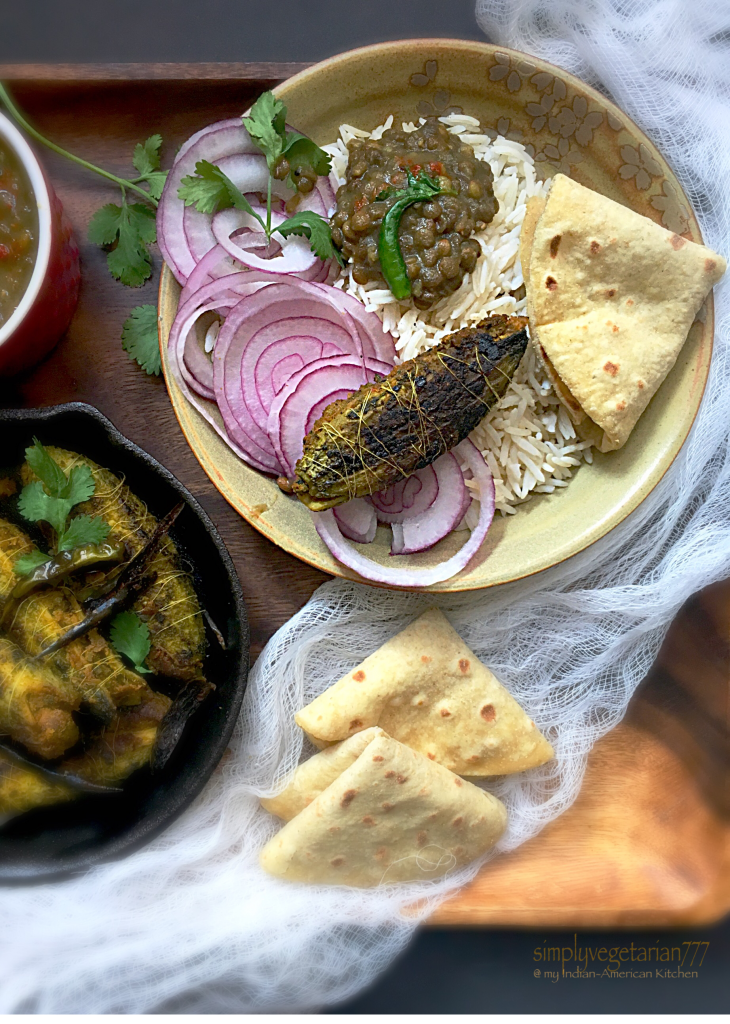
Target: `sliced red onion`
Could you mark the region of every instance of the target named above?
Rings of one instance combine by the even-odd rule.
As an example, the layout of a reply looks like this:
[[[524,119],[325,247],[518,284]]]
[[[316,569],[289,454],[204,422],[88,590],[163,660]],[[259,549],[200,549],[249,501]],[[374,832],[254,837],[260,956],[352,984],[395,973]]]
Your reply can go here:
[[[191,389],[181,370],[182,361],[178,354],[178,348],[169,348],[169,360],[171,373],[182,394],[186,399],[235,453],[245,462],[262,472],[269,473],[274,472],[267,461],[259,460],[251,450],[244,450],[235,443],[219,420],[220,412],[215,402],[209,401],[198,395]]]
[[[256,365],[264,345],[251,350],[253,354],[249,362],[249,343],[255,332],[300,311],[303,315],[313,310],[322,321],[327,315],[337,321],[337,313],[324,303],[317,288],[310,294],[311,285],[287,278],[280,284],[266,287],[266,295],[251,295],[234,307],[219,333],[213,360],[214,372],[214,391],[226,428],[237,445],[245,450],[250,450],[258,461],[269,461],[273,471],[281,472],[288,467],[277,448],[278,436],[270,435],[267,418],[265,426],[261,421],[265,411],[256,388]],[[339,337],[350,338],[339,322]],[[270,343],[278,338],[275,333],[266,340]],[[278,352],[272,368],[284,353]],[[318,332],[321,339],[325,334],[321,326]],[[218,283],[225,289],[226,278]],[[341,389],[349,389],[349,383],[341,385]],[[336,343],[336,339],[328,336],[327,341]],[[355,388],[364,380],[360,375]],[[314,400],[318,400],[322,394],[316,394]]]
[[[250,415],[261,431],[267,431],[269,411],[275,395],[280,390],[270,380],[273,369],[284,355],[301,351],[309,358],[356,351],[358,342],[350,335],[336,311],[323,302],[319,292],[315,291],[313,301],[307,285],[291,279],[275,278],[279,283],[234,309],[221,330],[215,352],[239,369],[239,381],[231,374],[231,386],[240,386]]]
[[[194,174],[197,162],[204,159],[217,164],[222,159],[237,153],[260,153],[245,129],[239,117],[211,124],[195,134],[182,146],[168,175],[158,207],[157,218],[157,237],[163,257],[179,282],[183,285],[194,269],[196,262],[189,248],[184,229],[185,204],[177,195],[183,177]]]
[[[200,261],[187,280],[180,297],[180,305],[184,304],[198,289],[222,277],[243,272],[245,268],[231,256],[219,245],[215,245]],[[335,260],[322,261],[316,260],[310,268],[295,275],[298,279],[320,283],[331,282],[337,275],[337,265]],[[234,239],[240,244],[240,238]]]
[[[418,588],[432,585],[451,578],[466,567],[483,543],[494,515],[494,483],[490,472],[481,454],[469,440],[465,440],[453,450],[472,472],[479,488],[480,512],[479,520],[469,539],[456,554],[438,565],[425,569],[403,569],[389,566],[383,567],[355,549],[342,533],[331,509],[321,513],[312,513],[316,529],[323,541],[336,558],[366,579],[376,583],[405,588]]]
[[[448,452],[433,463],[433,469],[437,478],[438,492],[434,501],[427,509],[419,514],[407,516],[396,522],[392,522],[393,539],[391,549],[391,555],[416,553],[431,548],[453,530],[463,517],[464,493],[466,489],[460,467],[455,457]]]
[[[364,383],[362,366],[354,355],[344,355],[317,360],[304,367],[292,376],[272,404],[269,415],[268,431],[280,461],[288,475],[293,475],[296,463],[302,454],[304,438],[312,424],[311,413],[315,406],[322,406],[324,399],[326,405],[355,391]],[[384,364],[375,364],[370,367],[373,372],[388,372]]]
[[[268,473],[282,472],[270,446],[268,451],[262,448],[242,430],[233,429],[235,436],[228,430],[225,418],[222,426],[217,414],[223,414],[214,404],[195,394],[184,371],[184,348],[186,337],[183,331],[185,324],[198,308],[207,304],[215,308],[240,299],[276,282],[277,277],[253,272],[244,272],[212,282],[200,289],[178,311],[170,333],[168,349],[171,368],[174,379],[187,399],[226,442],[239,457],[256,468]]]
[[[205,313],[218,308],[215,304],[210,303],[194,310],[180,328],[183,354],[182,355],[181,371],[191,387],[203,397],[209,400],[214,400],[212,362],[201,346],[194,329],[198,319]]]
[[[427,511],[433,504],[439,492],[439,486],[434,468],[430,464],[406,479],[399,482],[386,490],[371,495],[369,499],[376,509],[378,520],[387,523],[398,523]]]
[[[334,211],[336,203],[336,196],[329,180],[326,176],[321,176],[316,179],[314,190],[306,198],[313,197],[314,193],[318,194],[324,208],[321,215],[328,219],[330,218]]]
[[[272,273],[293,274],[308,270],[318,261],[318,257],[311,250],[309,240],[300,236],[291,236],[285,239],[280,237],[275,240],[281,247],[280,252],[268,258],[263,258],[239,244],[231,236],[253,219],[247,213],[234,209],[227,209],[216,214],[212,221],[212,230],[216,241],[232,256],[248,267]],[[261,235],[265,246],[265,236]]]
[[[242,272],[243,268],[239,265],[234,264],[231,257],[226,253],[222,246],[216,246],[209,251],[197,265],[190,275],[181,293],[178,306],[183,306],[200,288],[224,276],[229,276],[238,272]]]
[[[255,193],[266,193],[269,177],[269,169],[265,158],[259,150],[255,152],[238,153],[218,161],[217,165],[250,201]],[[186,240],[193,259],[197,262],[217,244],[213,233],[211,214],[201,213],[193,206],[187,206],[184,213],[183,224]],[[272,181],[272,191],[275,195],[287,198],[291,193],[278,181]]]
[[[392,335],[384,331],[383,324],[375,313],[367,311],[359,300],[339,288],[333,288],[327,285],[318,285],[326,293],[330,303],[353,318],[358,325],[363,341],[363,349],[366,355],[370,355],[381,360],[390,360],[394,363],[395,354]]]
[[[374,508],[363,499],[354,499],[347,503],[336,507],[332,510],[342,533],[348,538],[360,543],[369,543],[374,540],[377,527],[377,519]]]
[[[175,325],[182,322],[195,308],[215,300],[222,306],[236,305],[243,297],[250,295],[270,285],[278,284],[281,280],[277,275],[271,275],[261,272],[241,271],[211,281],[201,287],[183,303],[179,303],[168,343],[171,347],[174,343]]]
[[[292,375],[309,362],[323,358],[348,353],[347,339],[340,345],[323,343],[318,334],[318,326],[333,327],[326,320],[306,317],[297,322],[297,318],[288,318],[257,332],[252,338],[246,349],[242,366],[242,382],[247,403],[253,416],[262,428],[268,429],[268,418],[272,403]],[[249,367],[254,365],[253,373],[249,376]],[[293,359],[299,360],[296,366]]]
[[[267,218],[266,208],[257,196],[266,193],[269,173],[265,158],[259,154],[239,154],[219,161],[219,166],[246,196],[252,207],[265,222]],[[188,247],[194,259],[199,262],[223,240],[215,235],[214,217],[200,213],[193,207],[186,207],[183,222]],[[288,218],[284,201],[291,198],[292,193],[282,181],[272,180],[273,203],[270,221],[273,229]],[[271,272],[304,274],[306,279],[326,280],[328,268],[322,274],[321,261],[312,253],[311,258],[302,270],[292,271],[279,266]],[[321,193],[315,188],[311,193],[301,198],[296,208],[297,212],[311,210],[324,217],[328,216]],[[257,248],[266,248],[268,244],[265,238],[256,242],[236,236],[232,239],[229,234],[229,243],[224,243],[231,256],[241,258],[230,248],[235,244],[245,251]],[[237,213],[240,222],[239,227],[261,234],[261,225],[255,218],[243,211],[227,210],[233,222]],[[280,252],[284,238],[275,236],[271,239],[272,249],[269,253],[254,253],[258,258],[267,260]],[[309,242],[298,235],[301,244],[306,243],[306,251],[311,254]],[[251,266],[251,262],[245,261],[245,266]],[[255,263],[256,268],[261,269],[260,263]]]
[[[463,475],[465,484],[464,491],[464,496],[459,518],[455,527],[458,528],[462,525],[464,518],[470,507],[472,502],[472,493],[470,489],[466,484],[466,481],[472,479],[473,475],[471,470],[467,470],[463,471]]]

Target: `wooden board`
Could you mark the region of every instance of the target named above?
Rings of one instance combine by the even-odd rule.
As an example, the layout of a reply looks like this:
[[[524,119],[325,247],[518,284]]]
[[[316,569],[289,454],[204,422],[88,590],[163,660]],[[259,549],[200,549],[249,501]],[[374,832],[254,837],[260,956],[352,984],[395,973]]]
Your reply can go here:
[[[727,747],[730,710],[730,582],[710,589],[687,606],[671,631],[658,663],[631,703],[625,722],[600,742],[591,755],[585,783],[574,807],[515,853],[489,864],[475,882],[439,910],[433,923],[454,925],[603,927],[695,924],[720,919],[730,908],[730,758]],[[162,380],[146,377],[120,348],[121,325],[133,306],[156,301],[157,276],[140,290],[126,289],[109,277],[103,252],[86,241],[87,224],[94,210],[118,196],[100,179],[45,150],[40,155],[71,220],[82,249],[83,283],[79,307],[69,332],[52,355],[36,370],[12,381],[0,381],[0,405],[41,406],[81,399],[99,407],[125,434],[153,454],[196,494],[219,528],[239,571],[251,620],[253,656],[328,577],[284,553],[251,528],[224,501],[198,465],[178,427]],[[41,131],[58,143],[110,169],[128,174],[133,145],[158,130],[164,137],[163,165],[168,167],[177,146],[202,125],[243,111],[261,90],[301,69],[292,64],[97,65],[0,65],[0,78],[10,80],[15,97]]]

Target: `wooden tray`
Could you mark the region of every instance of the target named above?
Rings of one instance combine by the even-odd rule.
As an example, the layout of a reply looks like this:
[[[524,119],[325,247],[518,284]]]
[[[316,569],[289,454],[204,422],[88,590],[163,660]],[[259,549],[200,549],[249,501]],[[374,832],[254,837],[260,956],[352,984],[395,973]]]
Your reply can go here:
[[[439,910],[432,923],[453,925],[603,927],[698,924],[718,920],[730,909],[730,756],[728,752],[728,719],[730,715],[730,586],[730,582],[710,589],[687,606],[673,627],[657,664],[632,701],[626,720],[594,748],[581,794],[574,807],[516,853],[491,863],[475,882]],[[77,399],[95,404],[128,436],[165,464],[197,496],[218,526],[239,571],[251,620],[252,657],[327,577],[283,552],[251,528],[225,503],[196,461],[177,424],[162,380],[146,377],[120,348],[121,325],[133,306],[156,301],[157,276],[140,290],[127,289],[110,279],[103,252],[85,240],[89,217],[100,206],[118,198],[100,179],[45,150],[39,154],[71,219],[82,250],[83,283],[79,308],[66,338],[41,366],[23,377],[0,383],[0,405],[33,407]],[[163,165],[168,167],[176,147],[198,127],[244,110],[259,92],[304,67],[300,64],[260,64],[0,65],[0,78],[9,81],[17,99],[41,131],[58,143],[106,167],[129,173],[133,145],[158,130],[164,138]]]

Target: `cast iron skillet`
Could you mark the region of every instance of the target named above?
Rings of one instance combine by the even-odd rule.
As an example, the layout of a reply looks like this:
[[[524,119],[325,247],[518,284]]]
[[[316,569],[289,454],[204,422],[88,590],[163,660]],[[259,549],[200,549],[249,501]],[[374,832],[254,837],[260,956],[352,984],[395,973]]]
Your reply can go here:
[[[222,757],[239,713],[247,680],[249,652],[249,629],[241,587],[230,557],[211,520],[188,490],[152,457],[122,435],[96,408],[82,403],[71,403],[38,410],[0,410],[0,464],[4,467],[19,466],[34,434],[43,442],[80,452],[117,474],[123,474],[128,485],[159,518],[182,499],[186,504],[171,533],[185,561],[192,565],[195,587],[200,601],[227,641],[224,651],[209,628],[205,674],[217,687],[196,712],[166,767],[156,774],[143,770],[128,778],[120,795],[86,796],[67,804],[34,810],[7,821],[0,829],[0,884],[48,881],[127,854],[145,844],[167,827],[197,796]]]

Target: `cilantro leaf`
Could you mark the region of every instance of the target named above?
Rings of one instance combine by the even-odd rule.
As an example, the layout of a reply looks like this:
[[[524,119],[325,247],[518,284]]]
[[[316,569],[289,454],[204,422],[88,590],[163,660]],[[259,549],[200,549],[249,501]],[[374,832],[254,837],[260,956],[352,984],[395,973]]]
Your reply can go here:
[[[84,545],[102,543],[108,535],[110,527],[106,521],[98,517],[93,517],[83,514],[72,519],[64,533],[59,539],[57,547],[59,551],[71,550]]]
[[[59,535],[63,533],[65,522],[74,503],[69,499],[51,496],[46,493],[40,480],[36,480],[24,487],[19,498],[18,507],[22,516],[30,521],[47,521]]]
[[[317,176],[329,175],[331,168],[331,157],[309,138],[297,132],[290,132],[286,134],[286,139],[282,154],[290,164],[290,171],[285,182],[295,191],[297,184],[294,173],[297,169],[308,168]]]
[[[281,100],[276,99],[271,91],[263,93],[251,107],[250,116],[241,119],[253,142],[265,155],[270,173],[273,174],[277,163],[283,152],[286,141],[286,108]]]
[[[100,246],[107,246],[116,242],[119,234],[122,209],[114,204],[107,204],[95,212],[90,221],[88,229],[88,237],[91,242]]]
[[[124,199],[121,208],[111,203],[96,212],[89,225],[89,240],[105,247],[112,247],[107,256],[107,260],[110,271],[114,277],[130,287],[139,287],[150,277],[152,272],[151,259],[147,246],[156,240],[155,212],[142,204],[128,204]]]
[[[40,442],[35,437],[33,445],[26,450],[26,458],[31,469],[38,477],[23,488],[18,501],[19,513],[30,521],[44,521],[51,525],[56,535],[56,552],[70,550],[83,544],[100,543],[108,536],[109,526],[104,520],[84,515],[77,516],[66,529],[68,517],[73,507],[89,499],[95,492],[95,483],[90,467],[84,464],[73,467],[67,476]],[[17,572],[29,572],[50,556],[41,556],[39,552],[33,552],[18,563],[21,567]]]
[[[89,465],[82,464],[72,468],[67,481],[59,497],[69,499],[75,505],[87,500],[94,494],[95,484]]]
[[[33,445],[25,449],[26,460],[31,469],[46,487],[49,494],[55,497],[67,497],[63,492],[68,482],[65,474],[59,465],[49,455],[37,437],[33,437]]]
[[[296,171],[306,168],[313,172],[315,176],[329,174],[331,167],[331,158],[309,138],[296,131],[286,132],[286,108],[282,102],[274,97],[271,92],[264,92],[252,107],[249,117],[243,117],[243,123],[254,143],[264,153],[271,174],[275,175],[277,165],[283,156],[291,167],[285,181],[295,192],[297,186]]]
[[[233,207],[251,215],[265,228],[263,220],[253,209],[248,201],[235,184],[215,165],[205,160],[197,162],[195,169],[197,175],[184,177],[178,190],[178,196],[184,201],[186,206],[194,205],[199,212],[209,214]]]
[[[151,209],[140,204],[129,204],[125,202],[122,208],[117,246],[106,257],[111,274],[125,285],[132,287],[140,287],[151,275],[152,271],[150,255],[146,245],[156,240],[155,214]]]
[[[149,629],[136,613],[132,611],[125,611],[116,615],[111,624],[110,637],[112,645],[118,653],[127,657],[132,663],[136,671],[147,674],[151,671],[144,667],[143,663],[151,648]]]
[[[439,182],[431,177],[424,171],[420,171],[416,178],[411,171],[406,169],[407,186],[403,188],[387,188],[376,195],[375,202],[392,199],[410,198],[413,202],[430,199],[439,194],[455,195],[452,190],[442,188]]]
[[[291,235],[300,235],[309,239],[312,251],[321,259],[335,258],[342,264],[342,257],[334,245],[329,222],[313,211],[303,211],[295,214],[275,229],[285,238]]]
[[[43,553],[39,549],[35,549],[29,553],[18,558],[13,565],[13,569],[16,574],[22,576],[30,575],[36,568],[50,560],[51,556]]]
[[[136,181],[147,181],[150,194],[154,199],[159,199],[168,173],[159,170],[160,164],[159,150],[162,143],[162,137],[158,134],[150,136],[143,144],[136,144],[132,160],[134,167],[139,173],[139,177]]]
[[[158,134],[154,134],[147,139],[143,144],[137,144],[135,147],[132,161],[135,168],[142,177],[153,171],[159,169],[160,161],[159,150],[162,144],[162,137]]]
[[[122,348],[150,375],[159,375],[161,368],[161,362],[158,335],[158,315],[156,306],[149,304],[135,307],[123,325],[122,334]]]
[[[156,200],[160,198],[168,175],[168,171],[155,171],[145,176],[145,180],[148,182],[150,195]]]

